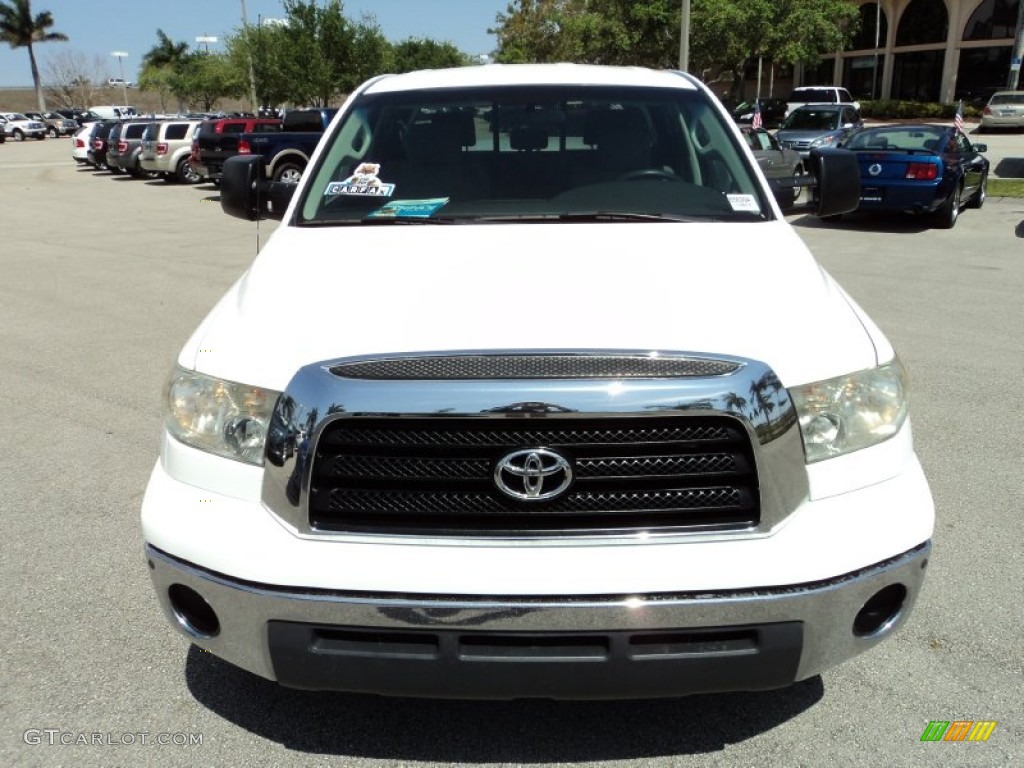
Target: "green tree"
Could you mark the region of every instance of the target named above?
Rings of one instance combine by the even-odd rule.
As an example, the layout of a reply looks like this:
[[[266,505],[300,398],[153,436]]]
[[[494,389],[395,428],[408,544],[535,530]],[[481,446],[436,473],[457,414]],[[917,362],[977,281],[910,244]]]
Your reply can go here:
[[[0,40],[8,43],[12,49],[24,47],[28,49],[34,86],[40,112],[46,112],[46,105],[35,55],[33,45],[42,42],[67,41],[68,37],[61,33],[48,31],[54,24],[52,14],[44,10],[33,17],[30,0],[10,0],[10,2],[0,2]]]
[[[668,69],[677,65],[681,6],[678,0],[514,0],[496,17],[497,25],[490,31],[498,36],[497,60],[505,62],[554,61],[645,66]],[[823,52],[839,51],[855,29],[859,16],[856,4],[850,0],[692,0],[691,37],[691,71],[706,79],[722,72],[733,78],[734,87],[741,87],[746,66],[760,56],[774,61],[815,63]]]
[[[142,68],[139,78],[139,86],[141,90],[156,91],[160,96],[162,112],[167,110],[166,100],[169,95],[174,95],[178,101],[178,111],[184,111],[184,95],[175,91],[175,86],[183,63],[190,54],[188,42],[175,42],[161,29],[157,29],[157,44],[142,57]]]
[[[847,0],[693,0],[693,18],[691,40],[691,70],[706,79],[716,72],[727,73],[732,79],[732,95],[738,98],[747,66],[761,57],[768,61],[813,64],[818,62],[822,53],[841,50],[857,28],[859,21],[857,5]]]
[[[468,57],[450,42],[440,42],[427,38],[409,38],[392,46],[391,70],[398,73],[424,69],[433,69],[463,66],[468,63]]]
[[[237,68],[232,66],[228,56],[224,54],[196,51],[189,54],[180,61],[170,79],[172,91],[181,98],[189,108],[205,112],[212,111],[220,99],[226,97],[237,97],[243,95],[246,89],[246,81]]]
[[[365,80],[390,69],[392,49],[372,16],[364,16],[359,22],[346,18],[341,0],[284,0],[283,6],[286,17],[282,24],[251,26],[228,38],[227,45],[232,65],[248,74],[248,57],[251,52],[258,101],[265,106],[276,106],[286,103],[299,105],[322,106],[334,103]]]

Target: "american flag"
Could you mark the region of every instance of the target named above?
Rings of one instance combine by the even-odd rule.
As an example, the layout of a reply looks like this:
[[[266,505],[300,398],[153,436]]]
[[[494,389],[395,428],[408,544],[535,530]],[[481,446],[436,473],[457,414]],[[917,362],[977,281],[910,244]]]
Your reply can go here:
[[[751,123],[751,129],[756,130],[762,128],[762,120],[759,103],[759,100],[755,100],[753,116]]]
[[[963,103],[961,98],[958,104],[954,119],[954,125],[956,129],[962,132],[964,130],[963,109]]]

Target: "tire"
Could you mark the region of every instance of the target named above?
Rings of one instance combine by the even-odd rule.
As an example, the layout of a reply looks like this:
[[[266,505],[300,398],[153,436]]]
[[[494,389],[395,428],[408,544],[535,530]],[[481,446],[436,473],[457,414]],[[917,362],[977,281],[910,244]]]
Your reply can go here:
[[[24,141],[25,137],[24,133],[19,129],[15,129],[12,135],[15,142],[20,142]]]
[[[179,161],[176,167],[175,174],[175,178],[182,183],[191,184],[199,183],[200,178],[192,167],[188,156],[184,156]]]
[[[987,197],[987,172],[983,176],[978,190],[965,207],[973,209],[980,209],[983,205]]]
[[[50,127],[47,131],[47,136],[50,138],[55,139],[59,137],[58,130],[54,127]]]
[[[305,166],[293,161],[287,161],[275,169],[273,176],[274,182],[293,183],[298,183],[304,170]]]
[[[961,188],[958,182],[949,198],[935,213],[935,227],[943,229],[952,229],[955,225],[958,218],[961,205]]]

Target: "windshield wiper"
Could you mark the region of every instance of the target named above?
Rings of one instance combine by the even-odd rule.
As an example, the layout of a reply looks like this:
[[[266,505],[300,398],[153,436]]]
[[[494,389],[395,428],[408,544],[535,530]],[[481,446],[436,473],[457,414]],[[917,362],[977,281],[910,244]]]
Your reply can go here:
[[[665,214],[613,211],[590,211],[584,212],[534,213],[491,215],[481,216],[475,220],[497,223],[506,222],[556,222],[561,221],[584,222],[609,221],[660,222],[693,222],[708,219],[700,217],[691,217],[672,214]]]

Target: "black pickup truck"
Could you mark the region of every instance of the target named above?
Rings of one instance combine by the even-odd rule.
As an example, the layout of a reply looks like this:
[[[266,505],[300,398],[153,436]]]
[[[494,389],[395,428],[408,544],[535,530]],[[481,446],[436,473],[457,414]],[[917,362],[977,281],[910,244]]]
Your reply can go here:
[[[243,134],[250,133],[281,132],[282,121],[277,119],[240,117],[208,120],[202,123],[196,133],[192,145],[190,160],[193,169],[201,178],[218,183],[223,165],[227,158],[239,153],[239,137]]]
[[[275,182],[297,183],[322,135],[337,112],[335,108],[295,109],[285,114],[280,131],[263,133],[255,132],[241,134],[238,139],[238,154],[262,155],[266,162],[267,175]]]

